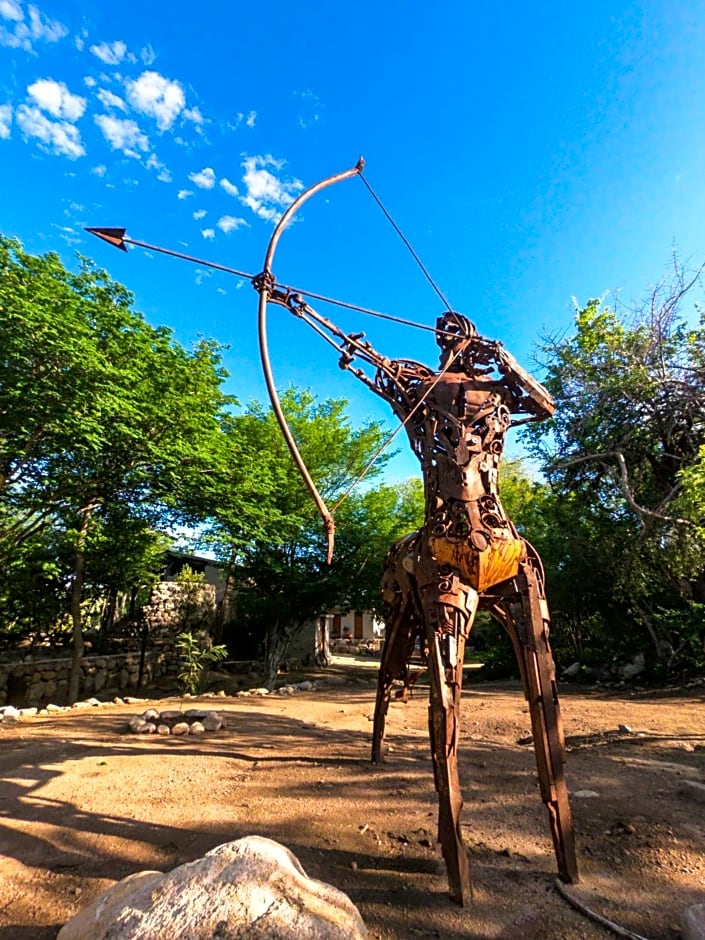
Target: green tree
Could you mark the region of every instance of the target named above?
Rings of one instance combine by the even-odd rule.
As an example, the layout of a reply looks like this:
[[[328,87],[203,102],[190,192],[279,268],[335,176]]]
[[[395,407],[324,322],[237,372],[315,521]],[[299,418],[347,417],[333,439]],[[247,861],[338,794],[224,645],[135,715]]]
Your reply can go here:
[[[0,242],[0,520],[0,547],[7,557],[18,545],[50,523],[64,530],[74,545],[74,567],[70,596],[74,657],[69,697],[77,695],[78,672],[83,650],[82,611],[88,547],[93,529],[120,514],[163,527],[176,518],[187,490],[210,471],[213,443],[220,433],[222,410],[230,403],[220,388],[224,377],[218,345],[203,340],[190,352],[175,342],[169,329],[151,326],[131,308],[132,296],[84,258],[77,274],[67,271],[56,256],[32,257],[15,242],[3,238]]]
[[[606,561],[591,570],[589,551],[583,564],[587,582],[599,570],[614,608],[623,609],[649,638],[658,659],[672,666],[692,656],[694,631],[702,651],[702,605],[705,600],[705,578],[702,505],[702,450],[705,439],[705,321],[689,325],[695,318],[687,308],[699,286],[699,271],[689,275],[676,260],[670,275],[650,292],[644,303],[632,310],[614,309],[595,299],[576,312],[574,335],[546,342],[542,350],[547,358],[547,385],[558,403],[555,418],[529,431],[533,453],[540,459],[550,485],[564,499],[568,493],[573,514]],[[593,612],[604,615],[605,590],[596,592],[604,609]],[[626,634],[635,635],[627,623]]]
[[[364,605],[372,598],[371,581],[380,582],[382,559],[392,539],[418,523],[418,516],[411,509],[413,486],[396,492],[392,489],[346,495],[384,439],[384,430],[378,422],[369,422],[354,430],[346,413],[345,400],[316,401],[309,392],[290,389],[282,396],[282,404],[307,466],[329,505],[333,506],[344,497],[337,514],[337,548],[332,566],[326,565],[326,541],[317,511],[291,459],[272,412],[253,402],[235,422],[240,439],[258,458],[259,507],[266,507],[251,535],[231,514],[214,520],[228,540],[237,545],[238,629],[261,638],[264,649],[265,684],[272,688],[289,643],[306,624],[332,606]],[[365,479],[373,478],[385,463],[383,458]],[[394,524],[397,512],[401,520]]]

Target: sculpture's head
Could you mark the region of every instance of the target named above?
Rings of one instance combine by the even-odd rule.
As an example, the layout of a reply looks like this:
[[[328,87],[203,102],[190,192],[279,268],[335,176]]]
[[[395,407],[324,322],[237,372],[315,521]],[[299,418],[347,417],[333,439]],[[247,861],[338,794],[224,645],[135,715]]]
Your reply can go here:
[[[466,317],[451,310],[438,317],[436,323],[436,340],[441,350],[441,368],[445,368],[451,356],[456,360],[461,359],[461,354],[478,336],[476,326]]]

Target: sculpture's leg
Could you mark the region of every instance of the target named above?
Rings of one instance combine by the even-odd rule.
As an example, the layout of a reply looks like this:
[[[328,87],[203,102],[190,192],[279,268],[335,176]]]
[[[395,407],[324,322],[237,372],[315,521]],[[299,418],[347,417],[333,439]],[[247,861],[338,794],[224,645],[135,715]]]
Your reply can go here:
[[[382,582],[382,595],[386,606],[385,627],[385,638],[381,658],[374,715],[372,745],[372,763],[383,762],[383,744],[386,720],[393,684],[396,679],[403,678],[405,693],[409,685],[409,665],[421,624],[421,618],[415,591],[415,582],[409,559],[416,532],[395,544],[386,557]]]
[[[465,643],[477,606],[477,595],[471,591],[472,601],[467,605],[468,595],[464,593],[462,605],[454,606],[438,601],[431,605],[424,603],[429,648],[428,661],[430,676],[429,725],[435,784],[439,800],[438,837],[447,869],[450,898],[465,907],[472,895],[468,861],[460,826],[460,816],[463,803],[459,780],[457,759],[460,728],[460,709]]]
[[[549,640],[549,615],[540,570],[529,562],[524,562],[515,583],[519,588],[519,594],[501,603],[495,610],[509,632],[519,664],[530,712],[536,759],[542,799],[547,806],[559,875],[564,882],[576,884],[579,880],[572,819],[564,770],[565,748],[562,723],[555,679],[555,670]]]
[[[416,635],[413,613],[408,603],[402,603],[392,618],[387,618],[384,644],[381,658],[374,714],[372,745],[372,763],[380,763],[384,761],[383,747],[386,720],[394,680],[403,677],[406,691],[408,684],[408,664],[414,649]]]

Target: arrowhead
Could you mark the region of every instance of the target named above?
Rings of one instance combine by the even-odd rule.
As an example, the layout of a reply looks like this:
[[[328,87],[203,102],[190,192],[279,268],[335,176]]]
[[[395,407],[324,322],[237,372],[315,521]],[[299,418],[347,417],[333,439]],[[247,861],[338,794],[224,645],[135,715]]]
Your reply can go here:
[[[86,227],[85,230],[90,233],[93,234],[123,251],[128,251],[124,241],[126,230],[125,228],[97,227]]]

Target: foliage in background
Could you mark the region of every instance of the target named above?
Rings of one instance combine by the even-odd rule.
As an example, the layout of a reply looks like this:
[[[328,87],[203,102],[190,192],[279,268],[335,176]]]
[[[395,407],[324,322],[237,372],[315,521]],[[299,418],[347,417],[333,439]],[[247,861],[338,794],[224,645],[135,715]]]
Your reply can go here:
[[[596,299],[577,311],[574,335],[547,341],[542,348],[547,361],[546,384],[558,403],[555,418],[526,432],[534,455],[539,459],[553,496],[552,529],[537,546],[549,563],[551,599],[560,630],[576,629],[576,653],[586,644],[603,649],[603,657],[623,651],[647,652],[658,671],[697,667],[703,663],[705,571],[703,448],[705,444],[705,321],[699,316],[700,272],[688,273],[676,259],[668,276],[635,309],[613,308]]]

